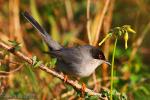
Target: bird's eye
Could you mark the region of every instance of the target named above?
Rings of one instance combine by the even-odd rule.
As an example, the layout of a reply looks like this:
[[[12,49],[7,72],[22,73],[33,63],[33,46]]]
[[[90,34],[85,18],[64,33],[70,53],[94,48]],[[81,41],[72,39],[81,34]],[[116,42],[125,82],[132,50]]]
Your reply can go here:
[[[102,59],[103,58],[101,54],[99,54],[98,58],[99,56],[99,59]]]

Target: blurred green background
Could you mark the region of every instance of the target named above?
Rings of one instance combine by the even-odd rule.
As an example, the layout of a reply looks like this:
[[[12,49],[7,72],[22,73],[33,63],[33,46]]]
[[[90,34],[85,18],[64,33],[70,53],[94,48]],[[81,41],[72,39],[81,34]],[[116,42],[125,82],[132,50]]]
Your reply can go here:
[[[42,52],[48,50],[46,45],[38,34],[36,30],[32,26],[22,15],[23,11],[28,11],[47,31],[54,39],[64,46],[69,47],[81,45],[89,44],[88,35],[88,28],[90,31],[92,40],[91,44],[98,46],[98,44],[104,37],[108,33],[110,29],[119,26],[125,25],[129,25],[138,33],[134,34],[129,34],[128,48],[126,51],[124,48],[124,42],[123,38],[119,39],[119,40],[115,57],[115,78],[114,87],[118,92],[126,94],[129,100],[148,100],[150,97],[150,67],[149,69],[150,63],[150,33],[149,35],[150,29],[150,0],[83,0],[0,0],[0,41],[17,40],[21,45],[21,50],[26,54],[31,57],[35,55],[41,60],[43,60],[47,65],[51,65],[52,60],[50,56]],[[16,58],[12,55],[4,55],[2,49],[0,49],[0,99],[7,99],[4,97],[19,97],[23,99],[35,99],[35,98],[40,100],[61,99],[66,100],[79,99],[76,93],[71,86],[66,85],[60,80],[38,69],[34,69],[29,65],[22,61]],[[104,89],[109,90],[110,86],[110,67],[103,65],[96,70],[96,74],[99,87],[97,91],[100,91]],[[111,62],[112,53],[113,51],[114,39],[112,38],[104,43],[100,48],[103,49],[107,59]],[[92,89],[94,88],[94,83],[92,77],[81,79],[80,83],[81,82],[85,82],[87,86]],[[19,70],[13,73],[7,74],[2,73],[4,72],[9,72],[19,67],[18,63],[24,65]],[[90,1],[90,5],[89,9],[90,19],[87,19],[87,15],[88,1]],[[95,34],[99,34],[98,41],[95,41]],[[104,8],[106,7],[106,12],[103,17]],[[100,25],[100,29],[97,33],[97,29]],[[17,62],[17,64],[13,64],[12,62]],[[89,22],[90,27],[86,24]],[[108,6],[105,4],[108,2]],[[100,23],[101,18],[102,22]]]

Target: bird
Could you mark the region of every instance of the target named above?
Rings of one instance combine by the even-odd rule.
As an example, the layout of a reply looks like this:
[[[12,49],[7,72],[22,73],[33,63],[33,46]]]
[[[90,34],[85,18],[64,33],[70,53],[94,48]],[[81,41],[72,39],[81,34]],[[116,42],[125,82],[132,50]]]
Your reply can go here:
[[[70,76],[77,77],[81,77],[79,78],[86,77],[87,77],[91,75],[96,69],[99,66],[103,63],[110,64],[108,61],[106,61],[104,54],[100,48],[90,45],[83,45],[71,47],[64,47],[54,40],[52,38],[48,33],[27,11],[26,10],[23,14],[24,17],[37,29],[39,34],[46,43],[48,46],[49,50],[49,54],[53,57],[57,58],[56,66],[56,70],[60,71]]]

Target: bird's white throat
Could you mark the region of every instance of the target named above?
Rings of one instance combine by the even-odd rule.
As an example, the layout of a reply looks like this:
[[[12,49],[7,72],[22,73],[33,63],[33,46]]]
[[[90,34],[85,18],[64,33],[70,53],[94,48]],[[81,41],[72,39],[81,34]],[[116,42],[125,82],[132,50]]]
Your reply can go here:
[[[86,62],[85,63],[87,64],[82,64],[87,66],[84,66],[80,67],[80,73],[79,74],[83,77],[85,77],[91,75],[97,67],[103,63],[103,61],[102,60],[94,59]]]

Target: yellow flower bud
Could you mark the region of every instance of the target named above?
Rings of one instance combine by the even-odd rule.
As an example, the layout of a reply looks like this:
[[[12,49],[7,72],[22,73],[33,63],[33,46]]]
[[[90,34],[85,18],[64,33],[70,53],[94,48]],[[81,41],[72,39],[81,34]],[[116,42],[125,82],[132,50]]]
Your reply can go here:
[[[123,26],[128,32],[135,33],[136,33],[131,27],[130,25],[125,25]]]
[[[127,30],[127,31],[135,34],[136,32],[132,29],[130,28],[132,27],[128,27]]]
[[[124,35],[125,45],[125,49],[129,48],[128,47],[127,43],[128,39],[128,32],[126,31]]]
[[[104,43],[111,35],[112,34],[107,34],[103,40],[99,43],[99,46],[101,46],[103,42]]]

